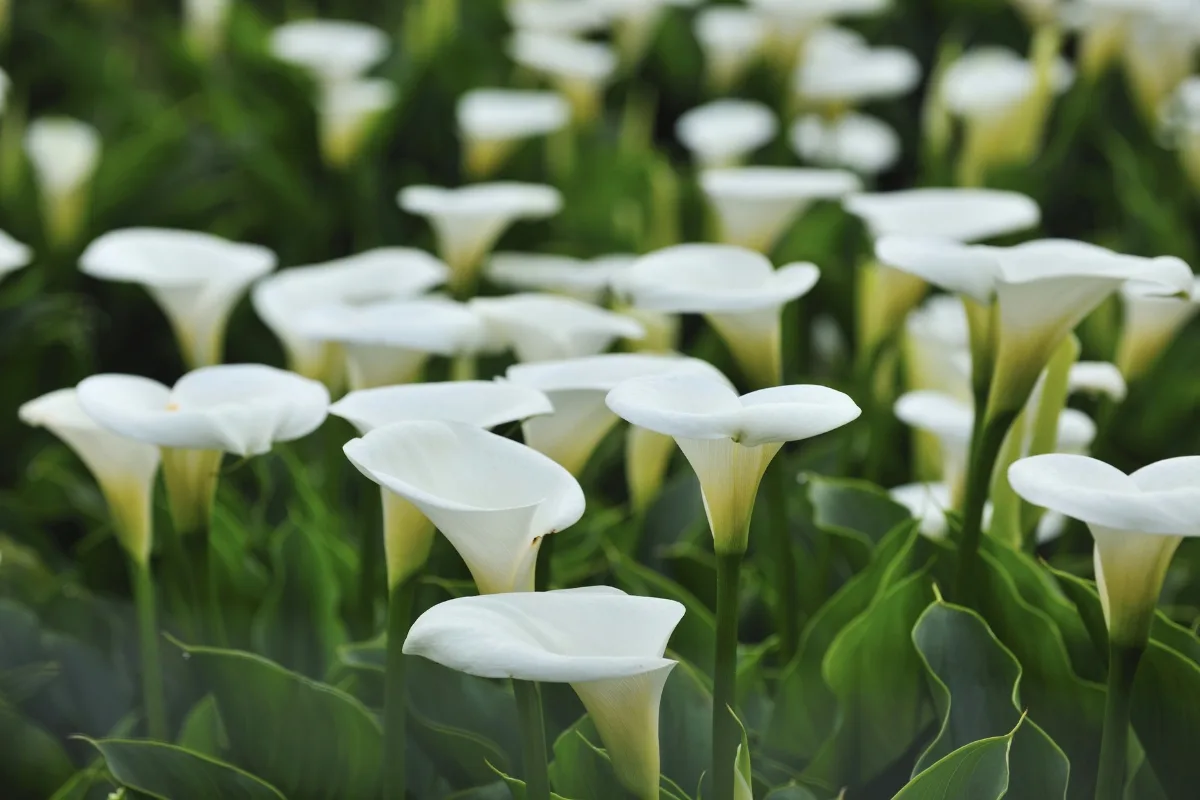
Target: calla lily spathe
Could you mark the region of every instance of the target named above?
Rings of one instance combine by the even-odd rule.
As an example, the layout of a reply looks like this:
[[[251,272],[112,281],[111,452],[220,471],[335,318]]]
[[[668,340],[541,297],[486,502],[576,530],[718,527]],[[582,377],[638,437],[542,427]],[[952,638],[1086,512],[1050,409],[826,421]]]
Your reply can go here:
[[[702,167],[726,167],[738,165],[753,151],[769,143],[777,134],[779,123],[774,113],[768,106],[755,101],[735,99],[720,99],[689,110],[680,116],[675,127],[676,137],[689,151],[694,161]]]
[[[191,231],[150,228],[130,228],[110,232],[93,241],[80,257],[80,270],[98,279],[140,284],[151,294],[171,323],[185,363],[192,368],[220,363],[226,325],[233,308],[251,284],[275,268],[276,258],[273,252],[261,246],[232,242],[210,234]]]
[[[632,255],[615,254],[586,260],[554,254],[505,252],[493,254],[484,270],[488,279],[495,283],[523,290],[536,290],[557,293],[591,303],[599,303],[616,280],[637,258]]]
[[[159,448],[111,432],[100,425],[83,410],[74,388],[55,391],[23,404],[17,412],[21,421],[28,425],[45,428],[67,444],[85,464],[101,489],[109,508],[117,538],[132,560],[140,566],[148,566],[152,545],[152,505],[154,482],[160,461]]]
[[[1023,459],[1010,466],[1007,478],[1016,492],[1027,501],[1087,523],[1095,541],[1096,576],[1111,641],[1123,646],[1144,647],[1147,643],[1155,609],[1169,563],[1183,537],[1200,535],[1200,457],[1175,458],[1157,462],[1128,475],[1101,461],[1078,455],[1050,454]]]
[[[432,186],[409,186],[398,194],[398,204],[408,213],[425,217],[433,228],[438,252],[451,269],[450,286],[459,294],[473,289],[479,268],[498,238],[518,219],[541,219],[558,213],[562,206],[562,197],[558,190],[546,185],[512,182],[493,182],[451,189]]]
[[[721,91],[729,89],[741,76],[760,54],[767,39],[768,29],[766,20],[753,8],[729,5],[709,5],[699,10],[695,15],[693,28],[696,39],[703,52],[709,80],[714,89]]]
[[[565,127],[569,122],[570,108],[564,97],[556,92],[503,89],[474,89],[460,97],[456,109],[457,126],[464,148],[463,158],[466,171],[476,178],[484,178],[492,175],[522,140],[555,132]]]
[[[634,319],[573,298],[547,294],[526,293],[505,296],[473,299],[469,306],[483,321],[494,343],[501,343],[513,349],[519,362],[533,362],[563,359],[594,355],[604,351],[618,338],[638,340],[645,336],[645,329]]]
[[[1071,365],[1068,375],[1068,394],[1083,393],[1104,396],[1115,402],[1121,402],[1127,394],[1127,383],[1119,368],[1114,364],[1107,362],[1083,361]]]
[[[1200,188],[1200,75],[1194,75],[1181,82],[1176,88],[1161,110],[1161,125],[1165,139],[1165,143],[1173,147],[1178,153],[1181,164],[1194,187]]]
[[[230,11],[232,6],[232,0],[184,0],[183,8],[184,20],[184,36],[196,53],[206,56],[219,49],[223,41]]]
[[[584,495],[575,479],[554,461],[529,447],[461,422],[405,421],[378,428],[344,445],[346,455],[364,475],[412,503],[442,532],[461,555],[482,594],[533,590],[536,559],[542,538],[576,523],[584,511]]]
[[[823,386],[801,385],[777,386],[740,396],[725,383],[712,375],[683,373],[629,380],[616,387],[607,397],[609,408],[632,424],[674,437],[699,479],[717,554],[740,554],[746,551],[750,518],[758,488],[767,467],[785,442],[809,438],[845,425],[859,416],[862,410],[847,395]]]
[[[700,176],[701,187],[716,217],[722,242],[765,252],[769,251],[784,232],[814,201],[839,199],[859,189],[860,181],[854,174],[846,171],[782,167],[742,167],[706,170]]]
[[[390,48],[389,38],[385,32],[373,26],[357,22],[319,19],[308,19],[290,22],[275,28],[270,37],[269,46],[272,53],[278,59],[303,69],[320,83],[335,83],[356,79],[385,58]]]
[[[579,122],[589,121],[597,116],[601,107],[604,89],[618,68],[618,56],[610,46],[569,36],[518,29],[509,41],[507,50],[509,56],[515,63],[548,79],[570,102],[575,120]]]
[[[454,356],[476,353],[485,346],[485,325],[468,306],[440,296],[417,298],[393,300],[360,306],[343,303],[318,307],[303,316],[298,323],[298,331],[311,340],[338,343],[345,352],[348,381],[353,390],[417,381],[429,355]]]
[[[698,5],[701,0],[586,0],[601,9],[608,16],[613,28],[613,37],[625,65],[635,64],[643,57],[655,34],[668,7],[690,7]]]
[[[967,315],[961,299],[953,295],[934,295],[908,315],[905,326],[905,365],[907,372],[907,385],[910,390],[933,390],[950,395],[964,402],[971,402],[971,369]]]
[[[449,269],[439,260],[423,251],[411,248],[383,247],[320,264],[290,268],[264,278],[255,285],[251,297],[256,313],[283,343],[290,369],[307,377],[321,380],[329,385],[336,385],[341,379],[341,358],[328,343],[306,337],[301,331],[305,314],[321,306],[363,304],[418,295],[444,282],[449,277]]]
[[[682,604],[666,599],[631,596],[611,587],[589,587],[541,592],[455,598],[430,608],[413,625],[404,646],[405,654],[421,656],[458,671],[483,677],[572,684],[600,735],[620,782],[637,797],[647,800],[659,797],[659,707],[665,681],[676,662],[662,657],[670,636],[685,613]]]
[[[1123,310],[1122,327],[1115,360],[1126,380],[1132,381],[1142,376],[1150,369],[1183,327],[1192,319],[1200,308],[1200,279],[1196,280],[1188,296],[1166,297],[1147,292],[1147,287],[1136,284],[1125,284],[1120,293]]]
[[[504,4],[507,17],[514,30],[583,37],[603,30],[609,26],[609,17],[598,4],[584,0],[507,0]]]
[[[819,279],[819,271],[813,264],[790,264],[776,270],[764,256],[750,250],[728,245],[699,244],[670,247],[642,257],[620,279],[621,290],[629,295],[636,307],[663,312],[703,314],[721,336],[748,377],[758,385],[767,386],[778,383],[782,371],[781,340],[781,311],[787,303],[806,294]]]
[[[343,81],[323,86],[317,105],[322,153],[329,164],[340,167],[350,163],[361,150],[379,117],[396,103],[397,91],[396,86],[386,79],[369,78]]]
[[[33,253],[31,249],[3,231],[0,231],[0,278],[29,264],[33,257]]]
[[[1195,8],[1191,3],[1172,3],[1168,2],[1141,9],[1140,13],[1127,20],[1120,54],[1133,97],[1146,120],[1152,123],[1156,121],[1162,105],[1176,88],[1193,70],[1197,45],[1197,28]]]
[[[802,58],[793,77],[793,89],[801,100],[834,116],[865,102],[896,97],[913,91],[921,77],[920,63],[911,52],[897,47],[872,47],[861,37],[840,29],[825,29],[811,36],[805,45]]]
[[[24,149],[33,171],[41,196],[43,220],[51,240],[57,243],[71,242],[82,228],[91,180],[101,159],[102,143],[99,133],[94,127],[82,121],[67,117],[42,117],[31,122],[25,132]]]
[[[837,19],[875,14],[885,10],[890,4],[890,0],[751,0],[750,5],[760,11],[767,19],[773,48],[783,63],[790,67],[796,55],[802,52],[807,39],[827,22]]]
[[[808,114],[796,120],[789,132],[789,140],[794,151],[803,161],[822,167],[842,167],[864,176],[875,176],[892,168],[901,156],[901,145],[898,133],[887,123],[875,117],[855,112],[847,112],[830,121],[819,114]]]

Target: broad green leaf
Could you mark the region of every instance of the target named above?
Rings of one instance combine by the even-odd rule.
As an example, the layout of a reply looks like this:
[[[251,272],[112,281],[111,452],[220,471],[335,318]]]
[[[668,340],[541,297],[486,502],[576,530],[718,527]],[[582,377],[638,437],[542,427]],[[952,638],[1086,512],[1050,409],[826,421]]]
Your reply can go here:
[[[499,769],[492,767],[493,773],[499,776],[507,786],[508,789],[511,793],[512,800],[527,800],[527,793],[525,781],[507,774]],[[571,798],[563,796],[556,792],[551,791],[551,796],[552,800],[581,800],[578,798]]]
[[[41,800],[52,794],[75,773],[75,768],[57,738],[25,717],[18,711],[0,700],[0,742],[4,743],[0,750],[0,776],[2,776],[3,796],[15,800]]]
[[[211,800],[216,797],[225,800],[283,800],[283,795],[271,785],[233,766],[184,748],[159,742],[109,739],[105,740],[89,740],[102,754],[113,777],[122,785],[150,795],[168,800]]]
[[[228,748],[228,739],[223,729],[215,698],[211,695],[206,695],[193,706],[184,719],[176,743],[181,747],[207,756],[218,757]]]
[[[589,717],[585,715],[562,733],[554,743],[552,761],[549,767],[551,785],[554,791],[564,796],[582,800],[612,800],[628,795],[614,774],[611,762]]]
[[[711,743],[712,693],[706,680],[693,665],[682,659],[671,672],[664,687],[660,709],[660,742],[662,774],[680,787],[697,787],[703,774],[708,771],[712,747]]]
[[[1007,792],[1009,779],[1009,753],[1015,731],[1009,734],[968,744],[946,756],[918,775],[895,796],[892,800],[1001,800]]]
[[[807,474],[808,495],[812,506],[814,523],[820,528],[828,530],[834,529],[863,536],[872,544],[880,543],[886,535],[902,523],[911,519],[909,512],[875,485],[865,481],[845,479],[832,479],[813,474]]]
[[[938,736],[918,760],[913,773],[918,774],[952,752],[973,742],[1003,735],[1021,721],[1019,689],[1021,669],[1015,658],[995,637],[984,621],[975,612],[939,601],[928,607],[913,629],[913,641],[927,668],[935,705],[942,721]],[[1065,798],[1069,769],[1065,755],[1036,724],[1026,718],[1024,725],[1030,730],[1020,740],[1024,746],[1014,746],[1010,759],[1013,769],[1009,787],[1010,797]]]
[[[737,722],[741,733],[741,739],[735,755],[734,800],[754,800],[752,766],[749,739],[745,728],[735,713],[734,718]]]
[[[186,656],[195,666],[203,682],[215,698],[231,746],[228,760],[273,784],[291,800],[315,800],[373,796],[379,789],[383,733],[378,722],[359,701],[335,688],[293,673],[262,657],[248,653],[204,647],[185,647]]]
[[[1200,762],[1195,747],[1200,738],[1200,668],[1176,651],[1152,641],[1141,661],[1136,674],[1131,701],[1131,720],[1139,741],[1164,793],[1169,800],[1182,800],[1195,797],[1200,781]]]
[[[774,788],[765,796],[764,800],[819,800],[813,792],[807,788],[798,784],[793,783],[783,786]]]

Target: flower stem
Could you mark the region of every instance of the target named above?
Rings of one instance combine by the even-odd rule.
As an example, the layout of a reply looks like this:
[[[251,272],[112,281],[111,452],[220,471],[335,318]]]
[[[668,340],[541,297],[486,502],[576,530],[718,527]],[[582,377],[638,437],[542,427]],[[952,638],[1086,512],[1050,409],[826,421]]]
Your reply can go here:
[[[739,552],[717,554],[717,619],[712,731],[713,760],[712,769],[715,800],[732,800],[734,787],[734,773],[736,752],[741,736],[740,727],[732,712],[736,694],[736,662],[738,638],[738,619],[739,577],[743,554]]]
[[[790,474],[783,459],[777,459],[767,485],[773,555],[777,572],[777,585],[776,589],[780,636],[781,658],[784,663],[789,662],[797,649],[799,637],[799,597],[796,576],[796,564],[790,529],[787,505],[787,481]]]
[[[1096,800],[1120,800],[1124,796],[1131,698],[1132,689],[1137,668],[1145,647],[1125,645],[1110,642],[1106,705],[1100,757],[1095,796]]]
[[[549,800],[550,796],[545,729],[540,696],[537,683],[513,679],[512,683],[516,700],[522,738],[524,765],[524,776],[527,792],[527,800]]]
[[[141,662],[143,707],[147,723],[147,733],[150,739],[166,741],[168,737],[162,673],[159,651],[159,634],[157,622],[155,588],[150,564],[131,561],[131,577],[138,624],[140,658]]]
[[[989,418],[984,415],[982,408],[977,407],[965,491],[961,537],[959,543],[957,585],[959,601],[969,606],[974,604],[974,595],[978,587],[979,553],[983,530],[983,513],[989,494],[994,467],[1006,435],[1018,413],[1011,411],[1001,412]]]
[[[211,643],[217,647],[228,647],[228,638],[224,622],[220,590],[218,582],[216,566],[219,562],[219,556],[210,524],[204,531],[203,560],[198,564],[200,581],[206,602],[207,622],[207,635]]]
[[[406,793],[406,704],[404,643],[410,629],[416,578],[412,577],[392,587],[389,594],[384,708],[384,800],[403,800]]]
[[[356,640],[369,639],[375,630],[376,583],[378,574],[377,567],[382,560],[382,538],[378,530],[371,526],[361,526],[359,533],[358,549],[359,553],[356,594],[350,620],[350,632]]]

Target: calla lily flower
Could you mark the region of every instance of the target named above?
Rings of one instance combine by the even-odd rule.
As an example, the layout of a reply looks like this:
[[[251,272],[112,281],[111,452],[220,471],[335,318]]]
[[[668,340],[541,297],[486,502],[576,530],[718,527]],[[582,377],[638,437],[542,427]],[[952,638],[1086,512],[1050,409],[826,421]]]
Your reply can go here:
[[[609,15],[596,3],[586,0],[507,0],[505,7],[506,14],[513,30],[572,36],[584,36],[604,30],[610,25]]]
[[[457,422],[488,428],[542,414],[549,414],[553,409],[547,397],[534,389],[506,382],[468,381],[392,386],[351,392],[330,407],[330,413],[348,420],[364,435],[375,429],[394,423],[412,420],[431,420]],[[383,526],[388,585],[395,588],[418,571],[426,562],[433,542],[434,526],[418,508],[401,496],[382,487]]]
[[[406,212],[427,218],[434,230],[438,252],[451,269],[450,285],[457,293],[473,288],[479,267],[499,237],[518,219],[538,219],[556,215],[562,207],[562,196],[555,188],[543,185],[512,182],[494,182],[452,189],[430,186],[410,186],[398,194],[399,205]]]
[[[625,64],[634,64],[642,58],[653,39],[667,7],[691,7],[699,4],[699,0],[588,0],[606,13],[614,28],[614,36],[618,49]]]
[[[357,22],[315,19],[290,22],[276,28],[270,36],[269,49],[276,58],[305,70],[319,83],[327,84],[349,81],[357,79],[386,57],[390,48],[389,38],[385,32],[375,27]]]
[[[967,316],[961,300],[953,295],[934,295],[909,314],[905,326],[905,365],[907,372],[907,385],[910,390],[928,389],[950,395],[964,402],[971,402],[971,370]]]
[[[876,14],[886,9],[890,4],[890,0],[751,0],[750,5],[760,10],[768,20],[768,28],[777,52],[786,57],[789,68],[792,59],[799,52],[809,36],[827,22],[835,19]]]
[[[589,587],[541,592],[455,598],[430,608],[412,625],[403,652],[424,657],[455,670],[482,677],[570,683],[587,709],[621,783],[639,799],[659,797],[659,708],[663,688],[675,661],[663,658],[667,642],[685,612],[681,603],[666,599],[631,596],[611,587]]]
[[[318,111],[322,152],[328,163],[334,166],[345,166],[360,152],[377,119],[395,104],[397,89],[390,81],[382,79],[358,79],[329,84],[324,87],[318,101]]]
[[[1157,360],[1180,331],[1195,315],[1200,306],[1200,278],[1193,285],[1189,297],[1165,297],[1147,292],[1147,287],[1136,284],[1128,284],[1121,289],[1121,295],[1124,317],[1115,362],[1127,381],[1132,381],[1142,376]]]
[[[720,99],[689,110],[679,117],[675,129],[677,138],[688,149],[694,161],[703,167],[724,167],[737,165],[753,151],[769,143],[778,132],[778,120],[770,108],[758,102],[738,99]]]
[[[991,369],[988,418],[1000,412],[1014,412],[1025,404],[1039,375],[1060,343],[1089,312],[1126,281],[1133,280],[1150,291],[1166,295],[1190,292],[1194,280],[1189,266],[1171,256],[1152,259],[1121,255],[1100,247],[1070,240],[1041,240],[1006,248],[902,237],[885,237],[877,243],[876,254],[882,262],[961,295],[967,304],[975,369]]]
[[[722,242],[765,252],[771,249],[788,227],[815,201],[841,198],[859,189],[860,181],[854,174],[846,171],[779,167],[743,167],[739,168],[705,170],[700,177],[701,187],[718,220]]]
[[[833,120],[828,120],[818,114],[808,114],[797,120],[789,130],[789,140],[795,153],[804,161],[823,167],[843,167],[865,176],[875,176],[892,168],[899,159],[901,148],[899,136],[891,126],[876,117],[849,111]]]
[[[265,247],[232,242],[209,234],[190,231],[149,228],[130,228],[110,232],[93,241],[80,257],[80,268],[85,274],[104,280],[137,283],[145,287],[162,309],[172,326],[187,366],[198,367],[220,363],[227,320],[234,307],[251,283],[273,270],[276,264],[275,254]]]
[[[1164,103],[1193,70],[1196,48],[1196,23],[1185,18],[1184,13],[1194,13],[1194,9],[1186,9],[1190,4],[1164,5],[1156,9],[1144,10],[1129,21],[1121,52],[1126,74],[1134,99],[1148,121],[1157,121],[1159,112]]]
[[[1193,186],[1200,188],[1200,76],[1193,76],[1181,81],[1161,110],[1161,125],[1166,143],[1178,151],[1180,161]]]
[[[70,242],[79,234],[86,211],[90,183],[101,157],[102,144],[98,131],[86,122],[66,117],[47,117],[33,120],[25,131],[24,148],[40,191],[43,217],[49,237],[56,243]]]
[[[487,278],[495,283],[524,290],[537,290],[557,293],[593,304],[599,303],[617,278],[636,260],[636,256],[617,254],[587,260],[552,254],[507,252],[494,254],[489,260],[485,270]]]
[[[848,108],[870,101],[897,97],[914,90],[921,77],[920,63],[911,52],[897,47],[871,47],[860,37],[838,30],[832,35],[814,34],[805,45],[803,56],[793,76],[794,92],[805,102],[837,114]]]
[[[262,279],[254,287],[251,297],[256,313],[280,340],[286,352],[290,369],[306,377],[321,380],[328,385],[336,385],[341,377],[341,357],[328,342],[310,339],[301,333],[304,316],[313,309],[331,305],[353,305],[416,296],[444,282],[449,275],[449,269],[442,262],[421,250],[397,247],[383,247],[320,264],[290,268]]]
[[[522,140],[555,132],[569,124],[570,108],[564,97],[555,92],[501,89],[475,89],[460,97],[456,111],[459,134],[464,146],[464,164],[467,172],[478,179],[493,174]]]
[[[111,432],[102,427],[85,412],[74,388],[55,391],[23,404],[18,411],[19,418],[27,425],[46,428],[70,447],[86,465],[102,491],[112,516],[116,537],[136,565],[145,566],[149,563],[152,545],[152,503],[154,482],[160,461],[159,448]]]
[[[548,79],[568,98],[577,122],[585,122],[594,118],[600,110],[604,89],[614,74],[618,65],[617,55],[608,45],[565,36],[518,29],[508,43],[508,54],[514,62]]]
[[[739,79],[746,69],[761,53],[768,34],[768,25],[763,16],[754,9],[740,6],[710,5],[699,10],[694,17],[694,35],[703,52],[710,83],[714,89],[721,91],[728,89]]]
[[[203,56],[209,55],[220,48],[224,39],[229,14],[233,0],[184,0],[183,10],[184,16],[184,36],[197,53]]]
[[[482,320],[467,306],[444,297],[433,297],[395,300],[363,306],[346,304],[322,306],[307,313],[298,321],[298,331],[309,339],[340,344],[344,348],[349,386],[355,390],[416,381],[429,355],[455,356],[478,352],[484,346],[485,330]]]
[[[670,247],[640,258],[621,278],[621,289],[631,296],[636,307],[665,312],[703,314],[721,336],[748,377],[759,385],[769,386],[778,383],[782,370],[781,341],[781,310],[787,303],[806,294],[819,279],[819,271],[813,264],[790,264],[776,270],[762,254],[734,246],[701,244]]]
[[[1095,540],[1096,576],[1111,641],[1122,646],[1143,647],[1147,644],[1154,611],[1170,561],[1183,537],[1200,535],[1200,457],[1173,458],[1158,462],[1128,475],[1098,460],[1078,455],[1050,454],[1024,459],[1010,466],[1007,478],[1016,492],[1029,502],[1086,522]]]
[[[33,259],[33,253],[30,248],[15,239],[4,231],[0,231],[0,278],[27,265]]]
[[[1123,401],[1127,393],[1127,384],[1119,368],[1114,364],[1107,362],[1082,361],[1071,365],[1068,375],[1068,394],[1086,393],[1105,396],[1116,402]]]
[[[945,539],[948,531],[947,512],[953,508],[949,486],[943,483],[915,483],[898,486],[888,491],[891,499],[904,506],[918,523],[918,531],[924,536],[933,540]],[[1039,520],[1035,536],[1036,543],[1040,546],[1055,540],[1063,534],[1066,521],[1063,516],[1054,512],[1047,512]],[[990,501],[984,508],[983,523],[985,528],[990,527],[993,510]]]
[[[757,489],[769,464],[785,442],[812,437],[839,427],[857,418],[862,412],[849,396],[826,387],[805,385],[777,386],[740,396],[725,383],[710,374],[680,373],[627,380],[608,393],[607,404],[615,413],[635,425],[674,437],[699,479],[707,515],[718,554],[740,554],[746,551],[750,520]]]
[[[482,594],[533,590],[536,558],[542,538],[576,523],[584,511],[584,496],[576,480],[554,461],[529,447],[464,423],[435,421],[405,421],[378,428],[344,445],[346,455],[364,475],[412,503],[442,532],[461,555]]]
[[[605,398],[612,389],[629,379],[687,370],[704,372],[727,384],[727,379],[708,363],[701,360],[673,355],[643,354],[607,354],[590,357],[509,367],[507,374],[508,381],[546,393],[554,407],[554,414],[529,418],[523,425],[524,440],[528,445],[549,456],[576,476],[580,474],[597,446],[618,421],[618,417],[605,405]],[[640,501],[657,493],[670,451],[670,440],[663,436],[655,440],[641,436],[627,440],[626,463],[631,492],[637,506]]]
[[[554,295],[527,293],[501,297],[477,298],[470,301],[470,307],[484,322],[494,341],[502,342],[513,349],[520,362],[535,362],[594,355],[604,351],[618,338],[639,339],[646,334],[640,323],[628,316],[609,311],[576,299]]]

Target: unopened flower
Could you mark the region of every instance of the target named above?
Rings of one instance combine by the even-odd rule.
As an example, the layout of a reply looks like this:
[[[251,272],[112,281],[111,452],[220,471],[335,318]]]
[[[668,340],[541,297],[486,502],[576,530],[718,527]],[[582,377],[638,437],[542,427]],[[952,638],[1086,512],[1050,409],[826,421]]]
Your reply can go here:
[[[676,125],[676,136],[692,155],[693,160],[703,167],[716,167],[735,166],[753,151],[769,143],[775,136],[778,129],[778,120],[770,108],[755,101],[732,99],[720,99],[692,109],[680,116]]]
[[[147,290],[162,309],[171,324],[186,364],[192,368],[220,363],[228,317],[251,283],[275,269],[276,259],[274,252],[260,246],[233,242],[210,234],[191,231],[149,228],[128,228],[109,232],[93,241],[80,257],[80,270],[98,279],[141,284]]]
[[[569,99],[577,122],[585,122],[594,118],[600,110],[604,90],[618,66],[617,54],[607,45],[566,36],[522,30],[518,30],[509,41],[508,53],[514,62],[547,78]]]
[[[492,175],[522,140],[555,132],[568,125],[570,112],[567,102],[560,94],[553,92],[504,89],[475,89],[461,96],[456,107],[457,126],[464,148],[464,165],[467,172],[476,178],[485,178]]]
[[[789,140],[795,153],[804,161],[823,167],[843,167],[865,176],[873,176],[888,170],[898,161],[901,149],[899,136],[891,126],[877,118],[855,112],[848,112],[831,121],[818,114],[808,114],[797,120],[789,130]]]
[[[760,54],[768,35],[768,25],[766,19],[756,9],[731,5],[709,5],[699,10],[694,17],[694,33],[703,52],[710,82],[716,90],[725,90],[731,87]]]
[[[96,129],[87,123],[67,117],[43,117],[31,122],[25,132],[24,147],[38,185],[42,203],[42,214],[48,237],[55,243],[69,243],[80,233],[87,210],[91,181],[101,157],[102,142]]]

